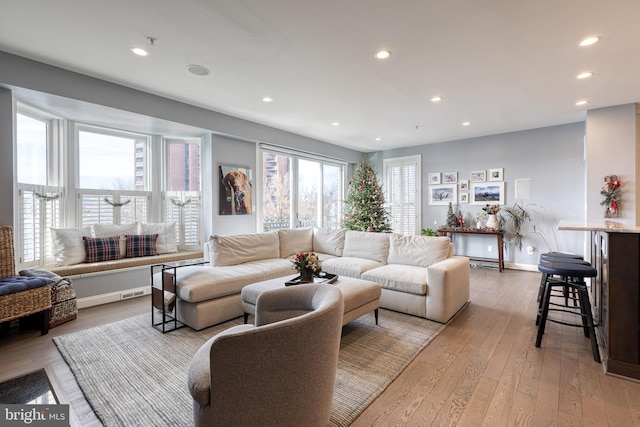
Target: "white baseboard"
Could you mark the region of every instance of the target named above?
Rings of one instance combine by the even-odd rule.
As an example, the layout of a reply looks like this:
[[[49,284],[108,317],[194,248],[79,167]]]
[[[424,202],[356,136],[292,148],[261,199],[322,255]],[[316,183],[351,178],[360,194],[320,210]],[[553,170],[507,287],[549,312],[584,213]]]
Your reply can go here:
[[[141,287],[104,294],[77,299],[77,304],[79,309],[110,303],[150,294],[151,292],[149,285],[144,287]]]
[[[537,266],[538,265],[527,264],[509,263],[505,263],[505,268],[517,270],[531,271],[536,272],[538,271]]]

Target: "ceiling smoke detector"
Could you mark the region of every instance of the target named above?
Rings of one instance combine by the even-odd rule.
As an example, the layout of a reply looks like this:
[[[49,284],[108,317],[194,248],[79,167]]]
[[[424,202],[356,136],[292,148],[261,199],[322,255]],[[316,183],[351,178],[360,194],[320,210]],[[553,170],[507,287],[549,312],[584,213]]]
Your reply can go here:
[[[191,64],[186,66],[186,68],[188,72],[194,75],[199,76],[207,76],[211,74],[211,71],[207,68],[201,65],[195,64]]]

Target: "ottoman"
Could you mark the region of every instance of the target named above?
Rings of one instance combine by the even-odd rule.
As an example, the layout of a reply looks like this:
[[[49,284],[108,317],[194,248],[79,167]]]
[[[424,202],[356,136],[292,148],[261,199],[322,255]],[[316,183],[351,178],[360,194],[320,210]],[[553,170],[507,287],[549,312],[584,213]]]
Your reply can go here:
[[[376,325],[378,322],[378,309],[380,305],[381,286],[374,282],[344,276],[340,276],[336,281],[325,286],[335,286],[342,291],[344,302],[343,326],[346,324],[370,311],[374,311]],[[285,282],[296,277],[298,275],[292,275],[260,282],[245,286],[241,292],[242,305],[244,312],[244,323],[247,323],[249,315],[255,315],[255,305],[259,295],[263,292],[267,290],[283,287]],[[303,284],[295,286],[305,286]]]

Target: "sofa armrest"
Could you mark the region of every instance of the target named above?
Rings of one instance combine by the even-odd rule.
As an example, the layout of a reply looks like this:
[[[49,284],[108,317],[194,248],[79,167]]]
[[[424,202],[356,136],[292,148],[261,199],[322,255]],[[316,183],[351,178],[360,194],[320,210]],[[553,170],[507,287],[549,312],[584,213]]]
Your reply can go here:
[[[447,322],[468,302],[470,294],[470,262],[469,258],[460,256],[452,256],[427,268],[427,284],[428,288],[427,292],[426,309],[428,318],[445,323]]]

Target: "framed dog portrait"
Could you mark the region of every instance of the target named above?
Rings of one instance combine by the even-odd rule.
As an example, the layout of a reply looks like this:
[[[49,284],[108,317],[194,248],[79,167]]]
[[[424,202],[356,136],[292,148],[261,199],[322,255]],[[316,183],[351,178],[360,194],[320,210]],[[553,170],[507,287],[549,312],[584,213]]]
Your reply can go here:
[[[252,215],[252,176],[251,169],[234,166],[220,166],[219,212],[220,215]]]

